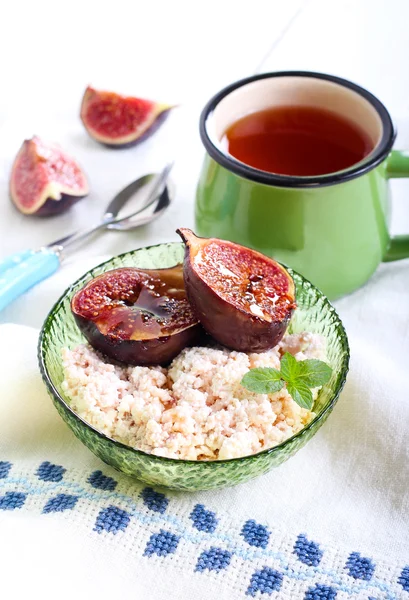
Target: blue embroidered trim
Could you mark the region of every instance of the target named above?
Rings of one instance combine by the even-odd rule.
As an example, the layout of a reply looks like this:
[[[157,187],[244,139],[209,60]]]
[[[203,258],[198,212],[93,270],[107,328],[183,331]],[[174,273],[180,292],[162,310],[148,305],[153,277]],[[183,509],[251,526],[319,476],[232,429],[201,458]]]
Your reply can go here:
[[[152,534],[148,542],[144,552],[144,556],[151,556],[155,554],[160,557],[175,553],[177,548],[180,537],[170,532],[161,529],[158,534]]]
[[[169,503],[169,499],[165,495],[154,490],[150,487],[148,487],[143,489],[140,495],[145,505],[146,506],[153,511],[162,514],[165,512]]]
[[[65,473],[66,469],[61,466],[55,465],[47,461],[41,464],[38,469],[36,473],[39,479],[47,482],[58,482],[62,481],[64,473]]]
[[[283,575],[279,572],[273,569],[265,567],[253,574],[251,578],[250,584],[246,592],[246,595],[255,596],[258,591],[264,594],[270,594],[274,591],[279,591],[281,588],[283,580]]]
[[[74,508],[78,500],[78,496],[63,494],[59,494],[50,499],[45,505],[42,512],[45,514],[53,512],[62,512],[66,510],[70,510]]]
[[[265,526],[257,523],[253,520],[249,520],[245,522],[245,523],[241,531],[241,535],[249,545],[265,549],[268,545],[270,534]]]
[[[218,520],[215,512],[205,509],[204,504],[196,504],[193,510],[190,515],[193,525],[197,530],[212,533],[215,531],[218,523]]]
[[[112,491],[116,489],[117,483],[113,478],[106,476],[99,470],[92,473],[87,480],[95,489],[98,489]]]
[[[305,600],[335,600],[337,593],[336,589],[330,586],[320,585],[322,584],[317,584],[313,587],[310,587],[307,592],[305,596]]]
[[[236,529],[222,525],[221,517],[201,504],[196,504],[186,520],[169,511],[170,497],[147,486],[139,493],[140,501],[117,490],[118,481],[96,470],[84,479],[90,487],[84,487],[78,482],[68,480],[64,467],[44,461],[31,476],[12,477],[12,463],[5,461],[0,461],[0,489],[12,486],[0,499],[0,511],[21,509],[31,496],[44,498],[43,514],[71,511],[77,507],[80,500],[101,506],[93,528],[98,534],[123,535],[132,522],[138,522],[147,528],[159,526],[159,530],[151,534],[143,553],[146,558],[154,556],[163,558],[171,554],[179,554],[180,542],[193,544],[199,551],[194,571],[201,573],[227,571],[234,557],[252,564],[254,570],[247,582],[243,582],[245,594],[253,597],[259,593],[268,596],[282,588],[287,580],[298,581],[303,587],[304,600],[334,600],[340,591],[352,598],[356,594],[368,593],[367,599],[401,600],[409,589],[409,566],[405,564],[401,570],[388,569],[355,551],[344,557],[344,566],[325,567],[323,558],[332,551],[301,534],[292,542],[288,552],[279,550],[279,543],[275,549],[273,535],[266,526],[250,519]]]
[[[115,534],[119,531],[125,531],[130,521],[130,514],[126,511],[112,505],[101,510],[98,515],[95,523],[94,530],[100,533],[104,531]]]
[[[309,566],[317,567],[319,564],[323,555],[323,552],[320,548],[318,544],[312,541],[308,540],[304,534],[300,534],[294,546],[294,552],[297,556],[300,561]]]
[[[398,579],[398,583],[402,586],[405,591],[409,592],[409,566],[405,566],[402,571]]]
[[[20,508],[24,505],[26,498],[26,494],[19,492],[6,492],[4,496],[0,497],[0,510],[14,510]]]
[[[9,462],[5,461],[0,461],[0,479],[3,479],[7,477],[9,473],[12,466],[13,465]]]
[[[354,552],[350,554],[346,563],[346,568],[348,571],[350,576],[356,579],[361,579],[366,581],[370,580],[375,570],[375,566],[369,558],[361,557],[360,553]]]
[[[226,550],[219,548],[215,547],[211,547],[210,549],[205,551],[201,553],[198,559],[195,570],[200,572],[206,570],[219,572],[220,571],[227,568],[229,565],[232,557],[232,553]]]

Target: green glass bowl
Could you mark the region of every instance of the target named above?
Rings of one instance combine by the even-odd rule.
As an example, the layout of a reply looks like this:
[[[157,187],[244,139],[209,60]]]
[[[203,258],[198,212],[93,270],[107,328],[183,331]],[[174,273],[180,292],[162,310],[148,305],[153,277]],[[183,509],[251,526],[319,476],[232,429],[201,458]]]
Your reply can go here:
[[[196,461],[172,459],[154,456],[132,448],[109,438],[87,423],[70,408],[69,401],[62,388],[63,371],[60,351],[62,347],[72,348],[85,341],[74,321],[70,308],[70,301],[74,293],[94,277],[113,268],[134,266],[142,268],[166,268],[182,262],[185,248],[182,243],[168,243],[133,251],[114,258],[91,270],[69,287],[48,315],[40,333],[38,353],[40,368],[44,382],[58,412],[74,433],[94,454],[123,473],[152,485],[164,486],[175,489],[189,491],[218,488],[238,484],[262,474],[279,465],[288,459],[307,443],[329,416],[345,383],[349,361],[349,348],[345,330],[335,310],[325,296],[301,275],[291,272],[295,282],[298,307],[293,316],[290,326],[290,332],[308,331],[321,334],[326,337],[328,359],[333,369],[331,380],[322,389],[314,407],[317,416],[300,432],[279,445],[254,455],[229,460],[209,461]]]

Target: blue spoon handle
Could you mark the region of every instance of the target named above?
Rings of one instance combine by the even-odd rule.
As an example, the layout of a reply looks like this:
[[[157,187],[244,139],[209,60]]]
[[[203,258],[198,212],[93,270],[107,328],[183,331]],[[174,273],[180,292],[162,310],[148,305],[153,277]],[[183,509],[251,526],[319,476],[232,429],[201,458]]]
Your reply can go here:
[[[33,252],[32,250],[26,250],[21,252],[13,254],[5,258],[0,260],[0,276],[6,271],[11,268],[15,267],[20,263],[30,257]]]
[[[55,272],[59,266],[59,258],[55,253],[47,249],[36,251],[30,250],[15,254],[0,261],[0,311],[22,294],[35,285]]]

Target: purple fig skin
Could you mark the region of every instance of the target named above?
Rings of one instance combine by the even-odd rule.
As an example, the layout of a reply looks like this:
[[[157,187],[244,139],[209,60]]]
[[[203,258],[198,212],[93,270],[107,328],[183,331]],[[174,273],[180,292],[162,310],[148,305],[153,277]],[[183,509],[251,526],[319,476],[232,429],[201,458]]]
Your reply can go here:
[[[204,238],[198,238],[189,230],[180,228],[177,232],[185,243],[184,274],[185,287],[188,299],[196,315],[203,327],[216,341],[230,349],[242,352],[250,352],[259,353],[264,352],[274,347],[280,342],[286,331],[294,309],[291,305],[284,318],[278,321],[269,322],[236,307],[219,296],[199,275],[194,268],[191,253],[191,242],[193,235],[200,242],[200,240],[208,241]],[[248,249],[249,253],[255,251]],[[292,283],[292,278],[288,275]]]
[[[85,195],[77,196],[65,194],[62,194],[61,199],[57,201],[50,198],[48,198],[42,206],[34,213],[32,213],[32,216],[37,216],[42,218],[46,217],[45,218],[61,214],[69,209],[81,199],[85,197]],[[16,203],[12,200],[13,204]]]
[[[116,144],[102,143],[102,145],[108,148],[112,149],[116,149],[120,150],[130,148],[136,146],[140,143],[151,137],[162,125],[168,117],[171,111],[175,107],[170,107],[162,112],[161,112],[149,128],[140,136],[135,138],[135,140],[128,142],[124,144]]]
[[[79,328],[91,346],[105,355],[119,362],[131,365],[140,366],[148,366],[157,365],[166,366],[186,347],[195,345],[200,342],[203,335],[203,330],[199,324],[190,327],[176,334],[160,338],[139,341],[129,340],[114,340],[108,336],[102,334],[94,323],[74,313],[75,320]]]
[[[154,270],[126,267],[110,270],[96,277],[75,293],[71,300],[71,310],[78,326],[92,347],[114,360],[131,365],[167,365],[185,347],[199,342],[204,333],[189,304],[184,286],[183,268],[180,264],[170,268]]]

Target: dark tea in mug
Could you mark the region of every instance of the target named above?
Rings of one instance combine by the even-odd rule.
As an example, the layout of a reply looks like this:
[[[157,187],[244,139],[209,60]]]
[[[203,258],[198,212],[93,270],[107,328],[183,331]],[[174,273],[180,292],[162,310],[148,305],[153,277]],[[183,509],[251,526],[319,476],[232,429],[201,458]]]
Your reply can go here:
[[[373,142],[365,131],[344,117],[322,108],[306,106],[277,106],[248,114],[235,122],[227,129],[221,143],[228,153],[240,161],[254,168],[277,174],[295,176],[311,176],[332,173],[346,169],[359,162],[367,156],[373,148]]]

